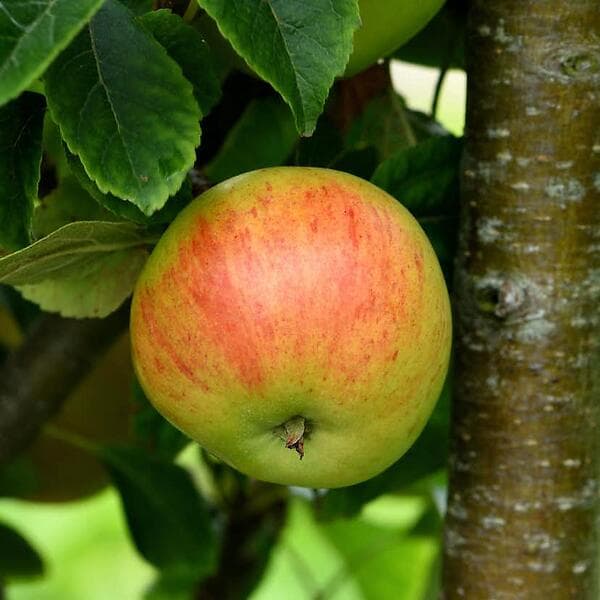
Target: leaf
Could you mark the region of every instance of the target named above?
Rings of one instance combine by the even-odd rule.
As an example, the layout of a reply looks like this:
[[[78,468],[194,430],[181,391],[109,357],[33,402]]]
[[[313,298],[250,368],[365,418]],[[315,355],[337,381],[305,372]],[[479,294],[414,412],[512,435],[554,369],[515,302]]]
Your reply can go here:
[[[138,277],[149,255],[145,249],[138,248],[111,253],[80,268],[77,273],[57,277],[35,284],[16,286],[25,299],[38,304],[43,311],[60,313],[63,317],[80,318],[102,318],[113,312],[131,295]]]
[[[35,1],[11,0],[3,0],[0,4],[0,105],[16,97],[41,75],[50,64],[77,34],[94,13],[102,5],[103,0],[40,0]]]
[[[439,542],[432,537],[410,535],[410,529],[426,507],[426,503],[414,498],[388,497],[384,507],[379,507],[380,521],[374,520],[369,509],[356,518],[325,523],[316,521],[310,503],[292,497],[289,503],[286,524],[266,572],[259,586],[251,596],[252,600],[269,600],[273,598],[316,598],[346,600],[424,600],[419,593],[426,588],[433,561],[438,551]],[[395,522],[384,522],[391,516]]]
[[[77,318],[106,316],[118,308],[131,293],[140,271],[149,255],[146,246],[157,241],[156,235],[128,223],[116,223],[97,221],[79,221],[64,226],[24,249],[0,258],[0,283],[7,283],[16,287],[26,299],[36,303],[46,311],[57,312],[64,316]]]
[[[217,102],[220,96],[220,84],[214,69],[210,49],[198,31],[189,25],[180,17],[167,10],[158,10],[142,16],[139,20],[165,49],[171,58],[177,62],[181,68],[185,77],[193,84],[194,94],[203,115],[207,115],[210,110]]]
[[[467,19],[466,14],[466,5],[462,6],[458,3],[447,3],[425,28],[395,52],[394,57],[401,60],[431,67],[440,67],[465,69],[465,48]]]
[[[252,600],[291,599],[310,599],[327,598],[333,600],[365,600],[352,577],[343,577],[338,590],[338,594],[332,595],[325,594],[327,584],[344,569],[344,560],[324,533],[320,524],[316,522],[310,504],[293,496],[288,503],[286,522],[279,541],[273,551],[269,566],[257,589],[251,596]]]
[[[158,241],[158,235],[131,223],[120,223],[96,221],[85,222],[81,221],[65,225],[44,238],[25,248],[0,258],[0,282],[12,285],[27,285],[62,276],[75,274],[93,261],[100,260],[113,253],[143,247],[154,244]]]
[[[287,106],[277,98],[262,98],[251,102],[235,125],[229,132],[219,152],[205,168],[205,173],[211,182],[218,183],[236,175],[256,169],[280,165],[291,153],[296,143],[298,136],[294,126],[292,114]]]
[[[60,182],[62,178],[70,175],[70,170],[67,163],[64,147],[64,143],[61,137],[59,128],[52,119],[49,109],[45,114],[44,120],[43,141],[43,156],[42,167],[46,169],[46,174],[42,173],[42,184],[44,181],[44,174],[49,181],[50,186],[57,181]],[[38,189],[38,194],[41,199],[45,194],[45,190]]]
[[[89,25],[59,57],[45,75],[46,91],[49,107],[71,152],[79,156],[88,174],[103,193],[109,193],[132,202],[147,215],[151,215],[165,204],[167,198],[178,190],[195,160],[195,148],[200,138],[200,110],[193,96],[192,85],[185,79],[179,67],[154,38],[141,27],[131,13],[116,0],[107,0]]]
[[[449,216],[444,215],[433,217],[420,217],[419,222],[433,247],[442,268],[446,281],[447,286],[452,292],[454,260],[458,244],[458,216]]]
[[[15,577],[31,577],[44,575],[44,566],[42,558],[29,542],[13,529],[5,524],[0,523],[0,580],[7,578],[8,579]]]
[[[218,547],[208,508],[204,501],[195,488],[188,473],[181,467],[149,457],[138,449],[114,448],[101,448],[99,456],[109,471],[121,497],[130,532],[138,550],[145,559],[161,570],[180,573],[194,573],[198,579],[209,575],[216,568]]]
[[[15,318],[21,332],[27,332],[39,316],[41,310],[36,305],[26,300],[11,286],[0,284],[0,305],[7,307]]]
[[[144,600],[189,600],[194,597],[194,592],[198,586],[198,577],[193,573],[185,569],[183,570],[171,570],[163,571],[157,579],[147,591],[144,595]]]
[[[363,483],[348,487],[331,490],[321,500],[319,506],[319,516],[326,519],[342,516],[347,517],[354,516],[364,504],[382,494],[401,490],[444,468],[447,462],[451,384],[448,378],[433,414],[419,438],[403,457],[381,474]]]
[[[439,551],[439,543],[435,537],[410,536],[357,519],[350,521],[341,521],[325,524],[323,531],[345,561],[344,576],[353,578],[366,598],[381,600],[422,600],[427,588]],[[332,595],[336,588],[337,581],[333,580],[326,589]]]
[[[95,183],[90,179],[78,157],[65,149],[67,163],[72,173],[78,179],[79,183],[94,200],[113,214],[139,224],[161,224],[170,223],[175,217],[192,199],[192,190],[191,183],[187,177],[177,192],[169,198],[164,206],[150,216],[147,216],[136,206],[109,193],[105,194],[101,192]]]
[[[154,0],[120,0],[120,2],[126,6],[136,15],[141,15],[148,12],[152,11],[153,9]]]
[[[299,166],[331,167],[334,162],[344,153],[344,141],[339,130],[333,123],[330,117],[325,113],[319,117],[315,131],[311,137],[304,137],[299,140],[296,151],[295,164]]]
[[[417,142],[423,141],[431,137],[445,137],[453,135],[438,122],[433,119],[430,114],[406,108],[405,112],[408,122],[415,136]]]
[[[415,140],[413,131],[408,120],[407,111],[403,99],[390,87],[383,95],[377,97],[370,102],[359,116],[352,124],[346,138],[346,146],[350,148],[362,148],[371,146],[377,149],[381,160],[389,158],[392,154],[413,144]]]
[[[223,83],[232,70],[245,73],[257,80],[256,76],[251,71],[243,59],[235,51],[228,40],[223,37],[215,21],[204,11],[200,11],[193,20],[193,27],[199,31],[211,50],[214,68],[219,80]]]
[[[42,134],[45,105],[43,96],[32,93],[25,93],[19,98],[0,108],[0,189],[2,193],[0,204],[0,245],[10,250],[17,249],[28,244],[31,236],[31,220],[39,182],[42,151]],[[0,16],[2,11],[0,2]]]
[[[38,479],[38,475],[35,471],[32,461],[24,453],[0,467],[0,498],[8,497],[19,498],[23,498],[34,494],[39,484]]]
[[[351,52],[353,35],[360,23],[357,0],[198,0],[200,4],[217,23],[221,32],[255,72],[271,84],[282,96],[292,109],[298,130],[303,135],[310,135],[313,131],[335,77],[343,73]]]
[[[367,180],[373,175],[378,163],[378,155],[377,151],[373,146],[345,152],[331,165],[332,169],[349,173]]]
[[[35,208],[33,219],[33,238],[38,239],[43,238],[64,225],[77,221],[110,220],[112,215],[104,209],[82,188],[74,177],[70,175],[63,178],[57,187],[49,194],[45,196]]]
[[[391,194],[418,218],[425,216],[456,215],[458,211],[458,183],[459,165],[462,148],[462,140],[447,135],[447,137],[432,137],[414,146],[399,151],[379,165],[371,180],[376,185]]]

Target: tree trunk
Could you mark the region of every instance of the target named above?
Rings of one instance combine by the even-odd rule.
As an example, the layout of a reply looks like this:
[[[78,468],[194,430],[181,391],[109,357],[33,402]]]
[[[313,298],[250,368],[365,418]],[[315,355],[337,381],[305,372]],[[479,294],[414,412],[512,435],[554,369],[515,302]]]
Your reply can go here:
[[[597,0],[472,0],[468,42],[469,81],[465,156],[462,175],[462,220],[456,274],[456,383],[448,508],[445,537],[444,597],[448,599],[598,600],[598,561],[600,350],[600,5]]]

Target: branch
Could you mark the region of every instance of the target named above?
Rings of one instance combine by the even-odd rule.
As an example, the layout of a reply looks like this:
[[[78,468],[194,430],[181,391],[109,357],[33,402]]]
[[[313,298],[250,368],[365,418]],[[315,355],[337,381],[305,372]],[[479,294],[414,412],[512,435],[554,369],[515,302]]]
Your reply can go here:
[[[267,565],[272,549],[278,538],[284,522],[287,492],[285,487],[255,481],[251,483],[248,493],[239,492],[227,508],[218,571],[202,583],[195,596],[199,600],[217,600],[223,598],[247,598],[259,582]]]
[[[0,370],[0,466],[10,460],[34,440],[43,424],[57,412],[68,395],[89,370],[97,359],[127,326],[129,306],[126,305],[105,319],[66,319],[56,315],[44,314],[35,325],[23,345],[9,357]]]
[[[456,273],[457,368],[444,569],[445,598],[543,599],[550,598],[597,599],[598,593],[598,511],[600,360],[600,136],[600,13],[597,0],[534,0],[506,1],[474,0],[471,6],[468,47],[469,81],[460,242]]]

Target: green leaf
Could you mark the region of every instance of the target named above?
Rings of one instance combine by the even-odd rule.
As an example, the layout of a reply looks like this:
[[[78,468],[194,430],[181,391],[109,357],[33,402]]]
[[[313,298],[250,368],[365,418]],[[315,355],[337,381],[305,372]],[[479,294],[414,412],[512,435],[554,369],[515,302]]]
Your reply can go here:
[[[367,180],[373,175],[378,163],[378,152],[373,146],[363,148],[342,153],[331,166],[332,169],[349,173]]]
[[[113,312],[131,295],[138,277],[148,257],[148,252],[140,247],[111,253],[86,264],[75,273],[51,278],[40,283],[16,286],[23,297],[39,306],[45,312],[57,312],[64,317],[79,318],[102,318]]]
[[[122,222],[80,221],[63,226],[46,237],[25,248],[0,258],[0,282],[12,285],[23,285],[36,283],[58,276],[75,273],[91,262],[116,252],[153,245],[158,241],[158,235],[134,224]]]
[[[14,577],[31,577],[43,575],[44,569],[43,560],[31,544],[12,528],[4,524],[0,523],[0,580],[5,579],[10,579]]]
[[[295,155],[295,164],[300,166],[331,167],[334,163],[344,152],[344,141],[339,129],[335,126],[330,117],[325,112],[318,120],[316,129],[311,137],[304,137],[299,140]]]
[[[199,32],[176,15],[167,10],[158,10],[142,16],[139,20],[165,49],[171,58],[179,64],[185,77],[193,84],[194,95],[203,115],[206,115],[219,99],[220,95],[220,84],[214,69],[212,56],[209,48]]]
[[[351,52],[353,35],[360,23],[357,0],[198,0],[200,4],[217,23],[222,33],[253,70],[275,88],[292,108],[298,130],[302,135],[310,135],[313,131],[335,77],[343,73]]]
[[[43,161],[42,165],[46,170],[46,174],[42,173],[42,182],[45,174],[48,178],[48,170],[52,170],[54,177],[50,177],[50,183],[59,182],[65,177],[70,176],[70,170],[67,163],[64,147],[64,143],[61,137],[59,128],[53,120],[49,110],[45,113],[44,121],[43,140]],[[43,190],[38,190],[39,197],[41,198],[45,195]]]
[[[427,590],[432,571],[435,567],[439,549],[439,542],[433,537],[406,536],[399,532],[356,519],[352,521],[340,521],[323,525],[323,531],[345,561],[346,567],[343,574],[347,577],[352,577],[359,586],[365,598],[381,600],[421,600]],[[337,580],[332,580],[326,590],[331,594],[335,591]]]
[[[41,310],[36,305],[26,300],[11,286],[0,284],[0,305],[4,305],[14,317],[22,333],[28,331],[39,316]],[[0,482],[0,495],[2,486]]]
[[[25,452],[8,463],[0,466],[0,498],[8,497],[21,498],[34,495],[39,484],[38,477],[32,462]]]
[[[262,98],[251,102],[235,125],[228,133],[223,145],[215,157],[205,168],[205,173],[211,182],[217,183],[239,174],[253,170],[282,164],[292,152],[298,138],[290,110],[284,103],[276,98]]]
[[[141,269],[148,255],[147,246],[156,242],[158,236],[129,223],[117,223],[97,221],[79,221],[64,226],[26,248],[0,258],[0,283],[6,283],[17,287],[23,296],[39,305],[45,310],[76,318],[105,316],[117,308],[130,294]]]
[[[130,448],[102,448],[100,452],[100,457],[109,471],[121,497],[130,532],[138,550],[145,559],[161,570],[182,573],[193,573],[198,579],[212,573],[216,566],[218,546],[208,507],[195,488],[187,471],[176,465],[147,456],[144,452]]]
[[[136,15],[141,15],[145,13],[149,12],[153,10],[154,0],[120,0],[120,2],[126,6]]]
[[[269,566],[257,589],[251,596],[253,600],[290,599],[309,599],[325,598],[333,600],[364,600],[359,588],[352,577],[340,577],[338,593],[329,595],[324,592],[331,581],[343,572],[345,565],[344,561],[332,543],[324,533],[322,527],[315,520],[310,504],[293,496],[288,504],[286,523],[279,541],[273,551]]]
[[[87,172],[103,193],[110,193],[133,203],[148,216],[164,205],[169,196],[177,192],[195,160],[195,148],[200,138],[200,110],[194,98],[192,86],[185,78],[176,62],[169,57],[163,47],[138,24],[134,16],[116,0],[107,0],[89,25],[59,57],[46,73],[46,90],[49,107],[71,152],[79,156]]]
[[[418,111],[409,109],[405,109],[405,113],[409,124],[415,136],[417,142],[423,141],[431,137],[445,137],[453,135],[438,122],[433,119],[430,114],[425,113]]]
[[[289,502],[286,524],[266,572],[259,586],[251,596],[253,600],[269,600],[273,598],[325,598],[333,600],[423,600],[422,593],[426,587],[440,543],[432,536],[412,536],[410,530],[426,509],[427,503],[417,498],[395,497],[390,496],[368,506],[361,515],[351,520],[341,520],[325,523],[316,521],[310,504],[295,497]]]
[[[45,105],[43,96],[32,93],[25,93],[19,98],[0,108],[0,189],[2,193],[0,204],[0,247],[13,250],[28,244],[31,236],[31,220],[39,182],[42,150],[42,134]]]
[[[104,194],[88,176],[83,165],[77,156],[65,149],[66,160],[71,172],[77,179],[79,183],[94,200],[113,214],[139,224],[161,224],[170,223],[175,217],[192,199],[192,188],[190,180],[186,178],[177,192],[169,198],[164,206],[150,216],[147,216],[136,206],[109,193]]]
[[[461,7],[459,3],[447,3],[442,9],[429,23],[425,28],[395,52],[394,58],[413,63],[433,67],[440,67],[465,69],[465,48],[467,19],[466,14],[466,5]]]
[[[235,51],[228,40],[223,37],[216,23],[204,10],[197,14],[192,23],[193,27],[199,31],[211,50],[214,68],[219,80],[223,82],[233,69],[248,73],[250,75],[251,71],[243,59]]]
[[[33,219],[33,238],[38,239],[43,238],[64,225],[77,221],[110,220],[112,215],[104,209],[82,188],[74,177],[70,175],[63,178],[57,187],[49,194],[45,196],[35,208]]]
[[[0,4],[0,105],[17,96],[42,74],[59,53],[73,38],[102,4],[103,0],[40,0],[35,1],[11,0],[3,0]]]
[[[451,291],[453,283],[453,270],[458,242],[458,216],[444,215],[439,216],[427,216],[419,218],[419,222],[433,247],[442,268],[448,287]]]
[[[390,157],[394,153],[415,143],[415,137],[408,119],[406,108],[403,100],[391,87],[384,94],[373,99],[359,116],[352,124],[346,138],[346,146],[350,148],[363,148],[371,146],[377,149],[381,161]]]
[[[447,137],[432,137],[414,146],[399,151],[379,165],[371,180],[374,184],[390,193],[418,218],[425,216],[454,215],[458,213],[458,185],[459,165],[462,148],[462,140],[447,135]]]
[[[198,586],[198,577],[193,573],[184,568],[183,570],[171,570],[163,571],[157,579],[148,590],[144,593],[144,600],[189,600],[194,597],[194,592]]]

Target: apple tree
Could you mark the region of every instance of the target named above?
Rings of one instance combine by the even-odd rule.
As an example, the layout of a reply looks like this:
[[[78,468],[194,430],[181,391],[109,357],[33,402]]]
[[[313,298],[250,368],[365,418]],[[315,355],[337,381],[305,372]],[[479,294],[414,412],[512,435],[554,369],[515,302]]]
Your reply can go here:
[[[146,600],[298,597],[414,600],[510,598],[598,598],[600,330],[600,12],[596,1],[392,0],[3,0],[0,11],[0,496],[35,505],[76,502],[111,487],[117,492],[133,549],[154,571],[142,595]],[[166,354],[200,389],[205,381],[180,360],[180,348],[193,342],[194,316],[163,284],[163,313],[143,334],[162,350],[144,365],[134,347],[134,370],[128,337],[133,291],[159,260],[147,260],[157,244],[163,261],[173,261],[181,221],[205,200],[233,187],[231,177],[273,167],[290,174],[295,166],[325,168],[339,181],[356,181],[387,193],[392,210],[408,210],[444,279],[452,301],[455,331],[452,364],[443,384],[447,358],[420,366],[406,351],[397,396],[424,389],[424,374],[436,378],[433,415],[413,428],[412,446],[392,466],[365,470],[372,478],[343,471],[317,489],[266,482],[243,474],[175,428],[154,407],[157,386],[180,408],[187,399],[162,360]],[[46,578],[48,557],[22,531],[26,524],[4,520],[0,497],[0,598],[11,598],[17,582]],[[430,113],[411,110],[393,86],[389,68],[394,58],[437,69],[439,77]],[[466,69],[469,81],[465,138],[452,136],[435,118],[443,78],[451,68]],[[404,432],[395,411],[374,410],[381,389],[370,379],[370,411],[362,408],[353,424],[369,434],[343,440],[339,469],[353,470],[351,456],[378,445],[371,418]],[[299,462],[310,441],[310,422],[287,421],[278,446]],[[219,344],[236,353],[249,318],[265,321],[260,301],[255,312],[228,314]],[[356,286],[332,299],[315,286],[313,306],[328,306],[322,329],[336,314],[353,315]],[[213,284],[212,314],[221,316],[235,287],[212,262],[201,273]],[[347,352],[351,366],[320,355],[322,382],[355,365],[359,342]],[[370,232],[360,246],[391,273],[403,270],[373,242],[378,231]],[[405,315],[420,330],[433,329],[438,309]],[[184,266],[169,263],[173,282],[189,285]],[[160,409],[184,431],[192,431],[176,412]],[[230,389],[222,393],[221,422],[226,423]],[[216,416],[201,409],[194,415],[195,426]],[[285,219],[268,230],[287,234]],[[204,236],[201,243],[216,247],[222,240]],[[268,458],[253,471],[269,474]],[[319,226],[293,216],[308,231]],[[267,287],[256,281],[253,298]],[[388,335],[373,325],[373,338]],[[223,220],[220,237],[231,233]],[[277,342],[293,337],[284,329]],[[179,351],[172,347],[177,326]]]

